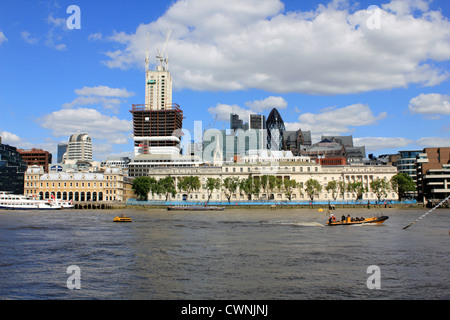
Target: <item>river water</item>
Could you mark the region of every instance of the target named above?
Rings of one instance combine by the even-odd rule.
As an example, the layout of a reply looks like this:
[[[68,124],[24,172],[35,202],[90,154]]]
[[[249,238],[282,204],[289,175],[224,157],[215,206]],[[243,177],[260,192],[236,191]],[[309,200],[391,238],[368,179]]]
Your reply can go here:
[[[234,300],[387,299],[449,299],[450,295],[450,209],[438,209],[406,230],[401,229],[422,215],[428,209],[379,209],[390,218],[382,225],[368,225],[327,227],[327,213],[306,209],[227,209],[222,212],[175,212],[157,209],[30,211],[0,211],[0,299],[66,299],[213,300],[230,299]],[[336,215],[348,214],[367,217],[380,212],[375,209],[337,209]],[[113,218],[122,213],[132,217],[133,223],[113,223]],[[79,274],[68,273],[68,266],[78,266]],[[80,284],[80,289],[69,289],[68,280],[72,276],[70,284]],[[368,286],[368,278],[379,285],[379,289]],[[370,266],[376,266],[378,272],[367,271]]]

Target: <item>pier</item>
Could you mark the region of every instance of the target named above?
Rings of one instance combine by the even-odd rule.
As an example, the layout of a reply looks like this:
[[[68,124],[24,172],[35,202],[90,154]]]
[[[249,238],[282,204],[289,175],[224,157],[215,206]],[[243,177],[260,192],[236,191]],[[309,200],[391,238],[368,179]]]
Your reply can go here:
[[[101,201],[95,201],[83,202],[77,201],[79,202],[73,202],[75,210],[76,209],[111,209],[115,208],[117,204],[113,202]]]

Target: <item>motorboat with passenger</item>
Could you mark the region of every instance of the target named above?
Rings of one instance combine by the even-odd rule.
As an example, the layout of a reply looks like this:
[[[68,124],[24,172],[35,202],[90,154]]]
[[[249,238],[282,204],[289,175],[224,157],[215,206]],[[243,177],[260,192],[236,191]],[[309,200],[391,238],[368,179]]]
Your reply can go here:
[[[377,217],[376,216],[368,218],[360,217],[352,218],[349,214],[346,218],[344,215],[341,219],[342,220],[337,220],[334,214],[330,214],[330,217],[327,223],[328,226],[347,225],[369,224],[381,224],[389,218],[388,216],[384,216],[384,215]]]

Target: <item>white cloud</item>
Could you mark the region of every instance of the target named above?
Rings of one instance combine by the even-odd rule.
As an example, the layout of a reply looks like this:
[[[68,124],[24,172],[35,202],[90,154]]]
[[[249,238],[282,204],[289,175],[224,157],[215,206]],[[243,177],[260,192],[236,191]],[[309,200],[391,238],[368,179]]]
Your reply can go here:
[[[4,131],[0,129],[0,135],[2,138],[2,144],[8,144],[13,146],[17,146],[18,144],[23,142],[23,141],[20,137],[13,133],[6,131]]]
[[[107,86],[98,86],[94,87],[84,87],[81,89],[76,89],[75,93],[80,96],[76,98],[71,102],[63,104],[62,108],[66,109],[73,108],[79,106],[93,106],[100,105],[104,108],[110,110],[115,113],[118,113],[121,104],[126,101],[123,98],[134,96],[134,92],[130,92],[123,88],[111,88]]]
[[[78,95],[88,96],[95,95],[93,96],[115,97],[121,97],[125,98],[133,96],[134,94],[133,92],[129,92],[124,88],[111,88],[107,86],[97,86],[95,87],[84,87],[81,89],[76,89],[75,92]]]
[[[422,148],[433,147],[450,147],[450,137],[425,137],[417,140],[416,144]]]
[[[52,13],[45,19],[50,26],[50,28],[45,36],[46,40],[45,39],[44,43],[47,47],[52,48],[59,51],[63,51],[67,50],[67,45],[63,43],[58,43],[63,39],[63,35],[65,35],[68,30],[66,24],[66,18],[54,18]]]
[[[249,102],[246,102],[245,105],[255,112],[261,112],[266,110],[270,110],[274,108],[281,109],[285,109],[287,106],[287,102],[284,98],[280,97],[271,96],[263,100],[257,100]]]
[[[4,42],[8,41],[8,40],[3,32],[3,31],[0,30],[0,45]]]
[[[395,149],[402,148],[414,143],[414,140],[408,139],[401,137],[365,137],[363,138],[354,138],[353,140],[355,146],[364,146],[369,153],[385,149]]]
[[[114,116],[107,116],[94,109],[84,108],[79,108],[75,109],[64,109],[53,112],[37,120],[37,121],[42,127],[52,131],[53,136],[58,137],[68,137],[75,132],[80,131],[88,132],[92,139],[99,140],[106,140],[107,144],[123,144],[127,142],[129,135],[132,131],[132,122],[127,120],[122,120]]]
[[[66,23],[67,19],[63,18],[54,18],[52,14],[50,14],[47,18],[47,20],[46,20],[48,24],[58,27],[62,27],[66,26]]]
[[[212,107],[208,108],[208,112],[213,116],[216,117],[217,114],[217,120],[220,121],[229,121],[230,119],[230,115],[231,113],[238,114],[240,118],[241,119],[245,121],[243,122],[247,122],[246,119],[248,119],[249,115],[255,113],[248,109],[244,109],[237,105],[230,105],[218,103],[215,107]]]
[[[93,41],[94,41],[102,40],[103,37],[101,33],[93,33],[95,34],[91,34],[88,36],[88,40]]]
[[[303,113],[298,118],[299,122],[295,123],[285,122],[286,130],[298,130],[299,128],[305,131],[310,131],[314,136],[327,135],[339,135],[346,134],[352,131],[352,127],[372,125],[377,123],[377,121],[383,119],[387,116],[387,112],[381,112],[378,116],[374,115],[372,111],[368,105],[360,104],[356,104],[340,108],[333,107],[324,109],[319,113],[315,114],[311,113]]]
[[[450,23],[441,13],[429,11],[426,1],[418,0],[403,1],[393,0],[380,9],[381,28],[372,30],[366,24],[370,16],[365,9],[353,12],[349,11],[348,1],[333,1],[328,6],[318,5],[316,10],[309,12],[283,12],[284,4],[278,0],[207,0],[181,0],[176,2],[156,21],[138,26],[135,33],[116,32],[108,39],[121,44],[123,48],[106,53],[109,59],[105,64],[112,68],[143,67],[147,41],[147,32],[150,32],[150,42],[153,52],[163,47],[166,31],[173,30],[169,44],[171,64],[175,88],[189,88],[195,90],[237,90],[254,88],[275,92],[297,92],[313,94],[333,94],[365,92],[373,90],[406,87],[410,84],[437,85],[449,77],[434,62],[450,60]]]
[[[415,10],[419,10],[423,12],[424,12],[428,11],[429,7],[429,2],[425,0],[393,0],[389,3],[383,5],[383,8],[399,14],[401,15],[405,15],[410,14]]]
[[[236,104],[232,105],[225,104],[219,103],[214,107],[210,107],[208,111],[213,117],[217,117],[217,121],[230,121],[230,113],[238,114],[240,118],[245,122],[248,122],[249,114],[261,114],[263,111],[270,110],[273,108],[281,109],[285,109],[287,106],[287,102],[284,98],[280,97],[271,96],[262,100],[257,100],[245,102],[245,105],[250,109],[243,108]]]
[[[435,119],[439,119],[443,115],[450,115],[450,95],[445,95],[434,93],[429,94],[421,94],[416,97],[411,99],[409,105],[409,110],[414,114],[422,114],[430,117]]]
[[[27,43],[30,44],[34,44],[38,43],[39,39],[31,36],[30,32],[26,31],[22,31],[21,34],[22,39]]]

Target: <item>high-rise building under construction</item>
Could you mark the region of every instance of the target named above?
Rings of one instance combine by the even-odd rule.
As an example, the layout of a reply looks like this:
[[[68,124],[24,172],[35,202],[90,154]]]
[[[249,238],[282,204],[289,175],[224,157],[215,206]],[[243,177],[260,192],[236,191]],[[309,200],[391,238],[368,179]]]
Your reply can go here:
[[[159,51],[156,57],[159,63],[155,70],[150,70],[148,63],[148,53],[146,57],[145,98],[145,104],[133,105],[130,111],[133,116],[134,146],[135,156],[142,154],[180,154],[180,141],[183,117],[183,113],[179,106],[172,102],[172,77],[169,71],[168,64],[168,57],[166,54],[168,35],[162,55]]]

